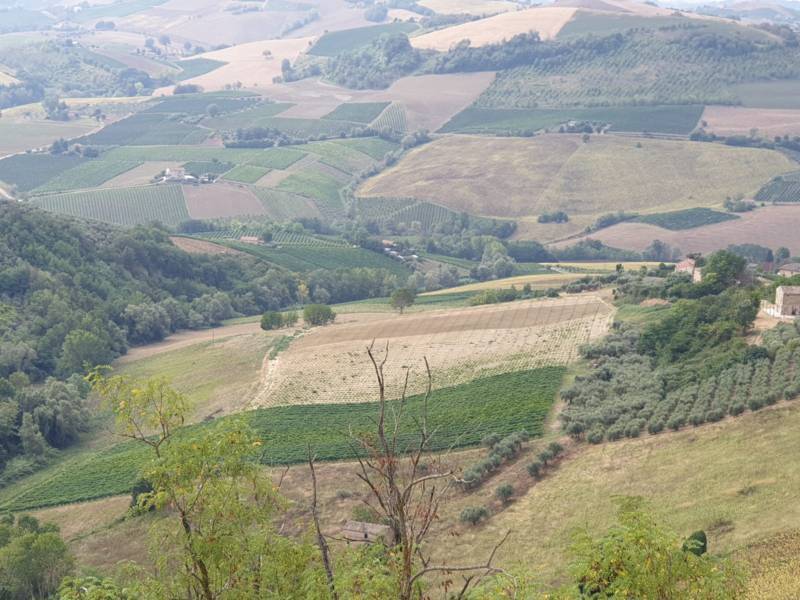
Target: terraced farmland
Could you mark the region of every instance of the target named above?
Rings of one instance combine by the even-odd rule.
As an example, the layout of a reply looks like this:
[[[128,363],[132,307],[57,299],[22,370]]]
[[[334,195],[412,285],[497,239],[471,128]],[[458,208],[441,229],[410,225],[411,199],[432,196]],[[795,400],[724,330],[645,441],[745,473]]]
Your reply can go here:
[[[130,188],[108,189],[45,195],[34,197],[30,202],[47,210],[86,219],[97,220],[125,226],[131,226],[158,221],[166,225],[174,226],[189,218],[181,187],[177,185],[160,185]]]

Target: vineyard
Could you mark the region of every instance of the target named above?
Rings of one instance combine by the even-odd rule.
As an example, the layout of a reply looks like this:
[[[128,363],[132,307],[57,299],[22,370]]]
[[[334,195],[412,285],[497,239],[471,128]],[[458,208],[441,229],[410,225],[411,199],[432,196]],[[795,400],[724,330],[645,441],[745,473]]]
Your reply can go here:
[[[49,211],[126,226],[131,226],[158,221],[169,226],[175,226],[189,218],[181,187],[177,185],[160,185],[130,188],[108,189],[35,196],[30,202]]]
[[[176,115],[166,115],[158,113],[139,113],[111,124],[99,131],[79,140],[83,144],[132,146],[199,144],[208,137],[209,131],[181,121]]]
[[[773,357],[736,364],[715,376],[681,386],[671,392],[654,370],[649,358],[639,355],[623,356],[624,365],[607,363],[606,371],[625,369],[624,379],[593,373],[580,384],[561,393],[568,403],[562,415],[566,430],[587,432],[588,441],[596,443],[604,439],[615,440],[624,437],[636,437],[645,431],[654,434],[669,429],[676,430],[688,425],[697,426],[707,422],[716,422],[729,415],[736,416],[748,410],[757,410],[785,399],[792,399],[800,395],[800,335],[794,326],[781,325],[765,334],[765,344]]]
[[[277,190],[255,187],[251,189],[261,202],[268,217],[277,222],[285,222],[300,218],[320,218],[321,214],[314,201],[303,196]]]
[[[97,160],[92,160],[80,164],[64,172],[35,189],[34,193],[54,192],[97,187],[109,180],[142,164],[138,162]]]
[[[407,198],[398,198],[373,197],[369,198],[360,198],[357,205],[359,214],[366,219],[376,220],[382,223],[403,224],[407,226],[418,223],[422,231],[432,231],[435,226],[442,223],[449,222],[458,217],[453,211],[438,205]]]
[[[288,350],[281,353],[271,371],[271,376],[252,403],[252,407],[277,405],[367,401],[372,397],[373,383],[368,370],[364,369],[364,347],[374,340],[381,350],[388,341],[390,347],[387,365],[387,395],[393,398],[400,396],[404,381],[404,368],[413,369],[407,385],[411,394],[421,392],[426,384],[422,359],[426,356],[432,368],[434,389],[445,388],[496,375],[570,363],[577,358],[579,345],[603,335],[607,330],[613,309],[594,296],[553,300],[517,302],[510,304],[388,316],[378,320],[356,321],[312,331],[293,341]],[[302,376],[312,368],[316,377]]]
[[[282,117],[267,117],[260,120],[260,126],[278,130],[290,136],[301,138],[310,138],[322,136],[327,137],[336,137],[350,134],[354,130],[363,126],[357,123],[319,119],[296,118]]]
[[[223,66],[228,63],[211,59],[203,58],[194,58],[181,61],[175,64],[182,70],[176,77],[177,81],[182,81],[203,75]]]
[[[314,199],[320,211],[325,218],[337,218],[343,214],[343,208],[339,192],[341,185],[339,181],[321,172],[297,172],[286,178],[278,185],[278,189]]]
[[[368,124],[375,120],[384,110],[389,104],[389,102],[364,102],[362,103],[345,103],[340,105],[330,113],[321,118],[325,119],[352,122],[364,124]]]
[[[192,161],[183,165],[183,167],[187,173],[196,175],[197,176],[205,174],[213,174],[220,175],[231,170],[235,165],[231,163],[216,161]]]
[[[237,182],[251,184],[255,183],[270,171],[270,169],[263,167],[249,164],[247,165],[239,165],[224,174],[224,179]]]
[[[339,145],[354,149],[368,156],[377,161],[382,160],[386,154],[397,149],[398,145],[392,142],[375,137],[369,138],[354,138],[343,140],[337,140],[335,143]]]
[[[355,148],[332,141],[325,141],[321,142],[313,142],[303,147],[310,153],[315,154],[321,157],[323,162],[336,168],[343,172],[352,174],[360,172],[365,170],[374,164],[372,157],[362,152]]]
[[[156,113],[206,116],[209,105],[215,105],[220,112],[225,113],[239,111],[252,107],[260,102],[257,98],[247,97],[235,97],[219,94],[183,94],[166,97],[146,109],[143,113]],[[199,60],[209,60],[207,59],[195,59]]]
[[[372,122],[371,126],[379,130],[387,128],[397,132],[404,132],[408,129],[405,109],[403,105],[398,103],[392,103]]]
[[[404,278],[408,276],[410,272],[399,263],[381,254],[360,248],[345,246],[318,244],[310,245],[289,245],[278,248],[243,243],[235,241],[229,241],[224,244],[235,249],[252,255],[292,271],[303,273],[321,269],[333,270],[340,268],[365,268],[384,269]]]
[[[303,151],[292,148],[247,149],[201,146],[189,146],[166,145],[153,147],[127,146],[113,149],[104,154],[104,159],[109,161],[152,162],[210,162],[215,161],[237,164],[249,164],[274,169],[286,169],[306,155]]]
[[[285,111],[293,105],[288,103],[262,102],[253,107],[246,110],[217,117],[209,117],[204,120],[202,124],[215,129],[232,131],[240,128],[255,127],[263,127],[268,126],[265,121]]]
[[[34,154],[19,154],[0,160],[0,181],[16,186],[18,190],[23,192],[32,190],[45,184],[62,173],[83,163],[87,159],[74,155],[56,155],[40,153]]]
[[[281,246],[333,247],[349,247],[346,241],[330,238],[323,238],[301,233],[297,233],[282,231],[274,232],[271,243]],[[239,228],[240,229],[223,230],[200,233],[195,236],[204,239],[216,241],[223,240],[239,240],[243,237],[247,236],[252,237],[259,237],[261,232],[255,229]]]
[[[759,190],[754,199],[759,202],[788,203],[800,202],[800,171],[777,176],[771,181]]]
[[[777,44],[766,46],[750,52],[729,54],[695,46],[683,30],[651,32],[631,32],[625,35],[622,42],[602,52],[578,51],[565,54],[563,58],[555,57],[541,58],[529,65],[499,72],[494,82],[479,98],[475,105],[486,108],[589,107],[652,104],[735,104],[738,98],[730,85],[762,79],[766,73],[771,79],[796,78],[800,76],[800,48]]]
[[[564,375],[564,367],[547,367],[538,369],[501,375],[434,392],[429,402],[428,417],[430,428],[436,431],[432,446],[434,450],[477,445],[489,433],[503,434],[525,429],[534,437],[542,435],[545,420]],[[353,456],[347,436],[348,430],[368,430],[374,427],[375,403],[340,404],[289,406],[250,411],[232,418],[241,418],[255,429],[263,444],[262,461],[267,464],[292,464],[306,460],[309,443],[319,460],[342,460]],[[0,510],[26,510],[128,493],[140,470],[151,455],[151,451],[139,444],[127,442],[102,451],[92,451],[58,464],[47,476],[16,487],[13,495],[5,497]],[[421,410],[423,397],[415,396],[407,399],[404,411],[410,417],[404,422],[410,435],[414,416]],[[191,436],[208,430],[214,423],[184,428],[182,435]],[[494,402],[487,402],[487,398],[499,398]]]
[[[704,109],[704,105],[672,105],[670,106],[644,106],[559,109],[522,109],[484,108],[470,107],[455,116],[439,130],[443,132],[472,133],[485,133],[492,134],[503,133],[534,132],[543,129],[553,129],[570,121],[586,121],[596,124],[609,124],[612,131],[629,132],[647,132],[686,135],[696,127]]]
[[[638,217],[636,221],[653,225],[667,229],[674,230],[683,230],[738,219],[737,215],[713,210],[705,208],[693,208],[683,210],[664,213],[656,213]]]

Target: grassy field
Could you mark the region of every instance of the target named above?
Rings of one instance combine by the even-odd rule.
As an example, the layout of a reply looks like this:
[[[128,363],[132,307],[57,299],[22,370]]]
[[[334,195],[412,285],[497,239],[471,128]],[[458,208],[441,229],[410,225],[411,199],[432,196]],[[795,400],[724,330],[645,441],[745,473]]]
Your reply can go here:
[[[549,367],[524,372],[512,373],[434,392],[430,402],[429,425],[438,431],[433,444],[438,449],[476,445],[489,432],[508,433],[524,428],[534,436],[542,434],[544,420],[551,406],[564,373],[564,367]],[[347,434],[348,428],[366,429],[371,427],[376,408],[373,403],[281,407],[247,412],[240,416],[254,428],[263,440],[263,461],[269,464],[297,463],[306,460],[307,445],[311,444],[319,460],[334,460],[353,456]],[[133,443],[123,443],[106,449],[77,452],[34,477],[0,493],[0,509],[20,510],[80,501],[128,492],[149,452]],[[412,415],[420,411],[422,397],[407,398],[406,413]],[[185,435],[192,435],[203,426],[185,429]],[[487,397],[497,398],[496,402],[487,402]]]
[[[147,108],[144,112],[149,113],[176,114],[182,115],[205,116],[210,105],[215,105],[220,113],[233,113],[247,109],[250,109],[259,103],[259,99],[244,94],[240,96],[222,92],[203,94],[184,94],[169,96]]]
[[[496,109],[471,107],[459,113],[441,128],[440,132],[467,133],[510,133],[536,131],[543,129],[556,129],[560,125],[569,121],[587,121],[600,124],[611,124],[611,131],[630,132],[645,132],[687,135],[696,127],[704,109],[703,105],[675,105],[673,106],[650,106],[554,109]]]
[[[176,64],[181,70],[176,79],[180,81],[203,75],[223,66],[228,63],[211,59],[201,58],[194,58],[181,61]]]
[[[771,108],[800,109],[800,77],[789,80],[779,80],[742,83],[731,87],[744,107],[763,108]]]
[[[693,208],[684,210],[662,213],[656,213],[639,217],[636,220],[640,222],[655,225],[666,229],[675,230],[689,229],[737,219],[739,217],[735,214],[711,210],[706,208]]]
[[[160,145],[151,147],[145,146],[127,146],[113,149],[104,155],[105,160],[116,160],[140,162],[149,161],[170,161],[179,162],[202,161],[206,162],[215,160],[237,164],[249,164],[276,169],[285,169],[304,157],[305,152],[292,148],[249,149],[197,146]]]
[[[267,215],[277,222],[290,221],[297,218],[321,218],[321,213],[314,201],[303,196],[277,190],[255,187],[253,191],[263,205]]]
[[[375,162],[372,156],[363,152],[357,147],[342,144],[336,141],[323,141],[321,142],[315,142],[305,145],[304,149],[313,154],[320,156],[323,162],[336,168],[346,173],[358,173],[372,166]]]
[[[368,44],[382,35],[388,33],[409,33],[418,28],[416,24],[404,22],[393,23],[331,32],[327,33],[320,38],[307,53],[317,56],[332,57]]]
[[[338,191],[342,186],[338,180],[321,172],[302,171],[293,174],[282,181],[278,186],[279,190],[296,194],[316,200],[319,210],[327,217],[335,217],[341,214],[343,209]]]
[[[33,191],[38,193],[73,190],[97,187],[110,180],[142,164],[138,162],[122,161],[109,161],[98,159],[83,162],[51,179]]]
[[[256,182],[269,172],[269,169],[264,167],[253,165],[239,165],[224,174],[224,179],[237,182],[251,184]]]
[[[355,129],[364,126],[358,123],[328,119],[293,118],[276,116],[259,119],[259,126],[276,129],[288,135],[304,139],[321,136],[334,137],[350,133]]]
[[[4,110],[3,115],[0,119],[0,156],[48,146],[56,139],[63,138],[68,139],[82,136],[97,127],[97,122],[92,119],[82,118],[64,122],[45,120],[44,115],[32,115],[30,119],[22,115],[16,116],[11,115],[12,111]]]
[[[573,232],[579,217],[589,220],[606,213],[622,210],[644,214],[689,208],[721,206],[727,196],[754,194],[768,179],[793,168],[794,163],[785,156],[774,151],[675,140],[635,139],[607,135],[593,136],[585,144],[578,135],[550,134],[527,139],[451,136],[437,140],[409,153],[394,167],[367,181],[358,190],[359,197],[401,197],[433,202],[455,211],[493,217],[530,218],[552,210],[564,210],[571,222],[550,231],[554,239]]]
[[[174,226],[190,218],[180,185],[158,185],[129,188],[108,189],[50,194],[34,197],[30,202],[47,210],[82,218],[102,221],[125,226],[132,226],[157,221],[169,226]]]
[[[105,127],[100,131],[81,139],[84,144],[132,146],[199,144],[210,135],[208,131],[183,122],[173,115],[167,115],[159,113],[139,113]]]
[[[381,160],[387,153],[397,149],[398,145],[392,142],[387,141],[380,138],[354,138],[345,140],[338,140],[334,142],[339,145],[354,149],[369,156],[375,160]]]
[[[239,128],[252,127],[261,127],[268,126],[269,119],[285,111],[293,105],[289,103],[267,102],[262,102],[254,107],[244,110],[212,118],[210,117],[203,121],[204,125],[215,129],[232,131]]]

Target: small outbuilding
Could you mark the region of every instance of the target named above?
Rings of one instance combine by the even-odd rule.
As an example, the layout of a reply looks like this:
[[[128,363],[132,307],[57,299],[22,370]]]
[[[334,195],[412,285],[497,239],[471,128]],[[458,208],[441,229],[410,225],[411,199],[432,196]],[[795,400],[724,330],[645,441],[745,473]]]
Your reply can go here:
[[[786,263],[788,264],[781,265],[777,271],[777,274],[784,277],[791,277],[796,275],[800,275],[800,263]]]
[[[387,546],[391,546],[395,543],[393,531],[389,526],[380,524],[355,521],[348,521],[345,525],[342,531],[342,537],[349,543],[368,544],[377,543],[381,543]]]
[[[701,268],[697,265],[697,261],[693,258],[690,257],[676,264],[675,271],[689,274],[693,282],[700,282],[702,279],[702,275]]]
[[[800,316],[800,286],[780,286],[776,289],[775,304],[765,302],[762,307],[767,314],[774,317],[793,318]]]

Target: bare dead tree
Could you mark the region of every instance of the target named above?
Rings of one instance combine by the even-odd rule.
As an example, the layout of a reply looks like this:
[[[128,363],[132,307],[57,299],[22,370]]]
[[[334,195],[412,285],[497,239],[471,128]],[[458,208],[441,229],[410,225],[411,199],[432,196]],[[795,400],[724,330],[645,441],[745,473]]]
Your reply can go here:
[[[465,566],[434,565],[424,551],[424,543],[439,515],[439,509],[456,479],[454,471],[444,465],[441,456],[432,456],[434,432],[428,426],[428,408],[432,387],[432,376],[428,359],[424,358],[427,381],[426,389],[419,414],[412,417],[417,430],[410,436],[404,433],[402,428],[410,371],[406,369],[401,398],[388,404],[386,400],[386,381],[384,371],[389,352],[388,342],[382,360],[375,358],[374,342],[367,347],[367,353],[374,369],[379,397],[379,407],[375,433],[363,434],[350,433],[356,451],[354,456],[358,462],[357,476],[367,486],[369,495],[368,505],[386,521],[393,531],[395,543],[401,552],[399,580],[399,600],[410,600],[422,597],[421,579],[432,573],[452,574],[465,573],[463,588],[455,596],[461,599],[487,576],[506,573],[492,564],[497,551],[508,538],[507,533],[494,548],[485,563]]]
[[[332,600],[338,600],[338,595],[335,587],[334,576],[330,555],[329,547],[326,539],[322,532],[318,513],[317,488],[317,481],[315,467],[315,459],[309,445],[308,452],[308,462],[311,474],[312,482],[312,497],[310,509],[315,529],[317,541],[325,570],[329,588]]]

